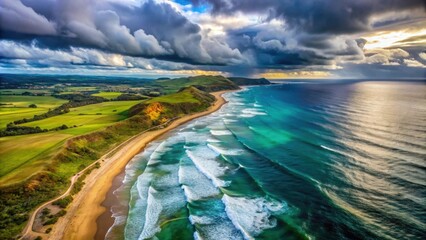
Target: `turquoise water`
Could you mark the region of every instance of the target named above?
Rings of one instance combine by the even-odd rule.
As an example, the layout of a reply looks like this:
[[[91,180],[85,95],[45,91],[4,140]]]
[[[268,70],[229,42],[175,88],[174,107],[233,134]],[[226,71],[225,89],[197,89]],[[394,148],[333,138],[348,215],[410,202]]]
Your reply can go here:
[[[130,207],[115,211],[115,224],[107,236],[111,238],[124,234],[125,239],[368,239],[424,239],[426,226],[426,84],[422,82],[332,82],[315,83],[307,82],[255,87],[224,95],[229,103],[216,113],[192,122],[173,131],[163,139],[152,143],[148,148],[133,159],[126,169],[126,175],[122,185],[116,192],[123,204]]]

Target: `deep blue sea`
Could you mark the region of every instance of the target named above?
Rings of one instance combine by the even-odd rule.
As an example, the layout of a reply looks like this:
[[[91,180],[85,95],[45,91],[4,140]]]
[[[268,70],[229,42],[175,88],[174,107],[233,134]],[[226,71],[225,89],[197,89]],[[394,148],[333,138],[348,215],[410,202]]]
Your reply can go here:
[[[161,139],[152,143],[129,163],[122,186],[115,191],[124,207],[114,209],[115,224],[108,234],[111,239],[124,234],[125,239],[355,239],[426,239],[426,82],[385,81],[375,82],[315,82],[311,81],[246,88],[240,91],[224,94],[228,102],[222,109],[208,116],[195,120],[169,133]]]

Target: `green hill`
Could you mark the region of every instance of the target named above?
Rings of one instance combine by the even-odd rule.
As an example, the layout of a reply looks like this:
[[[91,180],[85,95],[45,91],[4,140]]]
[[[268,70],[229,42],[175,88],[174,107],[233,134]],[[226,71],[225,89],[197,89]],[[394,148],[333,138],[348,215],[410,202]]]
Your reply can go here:
[[[263,78],[255,79],[239,77],[230,77],[228,79],[237,85],[241,86],[256,85],[268,85],[272,83],[267,80],[268,79]]]
[[[153,84],[158,86],[162,88],[165,93],[172,93],[176,92],[185,87],[193,86],[203,91],[210,92],[225,90],[234,90],[239,88],[237,85],[228,79],[222,76],[196,76],[194,77],[187,77],[171,79],[159,79],[155,80]]]

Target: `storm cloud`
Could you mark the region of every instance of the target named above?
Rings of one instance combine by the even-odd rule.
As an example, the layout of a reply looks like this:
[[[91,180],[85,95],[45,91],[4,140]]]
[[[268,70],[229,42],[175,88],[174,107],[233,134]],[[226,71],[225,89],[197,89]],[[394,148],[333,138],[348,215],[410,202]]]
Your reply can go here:
[[[303,1],[285,0],[177,0],[173,1],[159,0],[3,0],[0,4],[0,67],[19,68],[23,66],[42,67],[51,66],[65,68],[92,66],[118,67],[122,69],[163,70],[195,69],[224,72],[230,75],[251,75],[263,72],[293,70],[331,71],[340,72],[347,66],[362,71],[358,66],[398,66],[398,72],[403,66],[409,71],[418,71],[418,76],[424,76],[424,45],[426,33],[418,34],[413,33],[423,31],[422,23],[426,23],[425,4],[423,0],[360,0],[356,1],[310,0]],[[388,46],[384,49],[367,49],[371,41],[368,36],[409,28],[413,34],[398,40],[398,46]]]
[[[128,7],[104,1],[86,0],[24,1],[28,6],[24,5],[20,0],[9,0],[0,2],[2,37],[17,40],[38,39],[41,44],[52,45],[51,47],[65,48],[71,46],[78,46],[96,48],[109,52],[120,53],[126,55],[146,57],[157,57],[161,59],[170,59],[205,64],[226,64],[228,60],[232,62],[241,58],[237,49],[229,49],[226,43],[219,42],[212,39],[204,40],[198,24],[192,23],[169,4],[152,1],[147,1],[139,6]],[[8,34],[9,31],[16,34]]]
[[[297,28],[310,33],[331,33],[336,34],[360,32],[371,29],[371,18],[376,15],[397,11],[413,10],[426,11],[426,3],[422,0],[355,0],[343,0],[339,1],[331,0],[307,0],[303,1],[287,0],[264,0],[260,1],[256,0],[192,0],[195,5],[206,3],[213,5],[212,12],[216,14],[234,14],[235,12],[256,13],[263,13],[267,14],[268,19],[277,18],[284,19],[290,27]]]

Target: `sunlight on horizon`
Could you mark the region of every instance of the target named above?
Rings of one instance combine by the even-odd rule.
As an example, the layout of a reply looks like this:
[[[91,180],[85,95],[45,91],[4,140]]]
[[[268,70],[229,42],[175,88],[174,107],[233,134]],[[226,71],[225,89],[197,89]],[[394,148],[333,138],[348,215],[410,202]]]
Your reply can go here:
[[[420,38],[426,35],[426,29],[421,29],[417,31],[405,31],[407,30],[387,32],[386,31],[377,33],[374,35],[363,37],[367,42],[364,47],[365,50],[381,49],[386,48],[392,47],[409,46],[422,44],[426,44],[426,38]],[[410,41],[410,39],[418,37],[420,39],[415,39]]]

